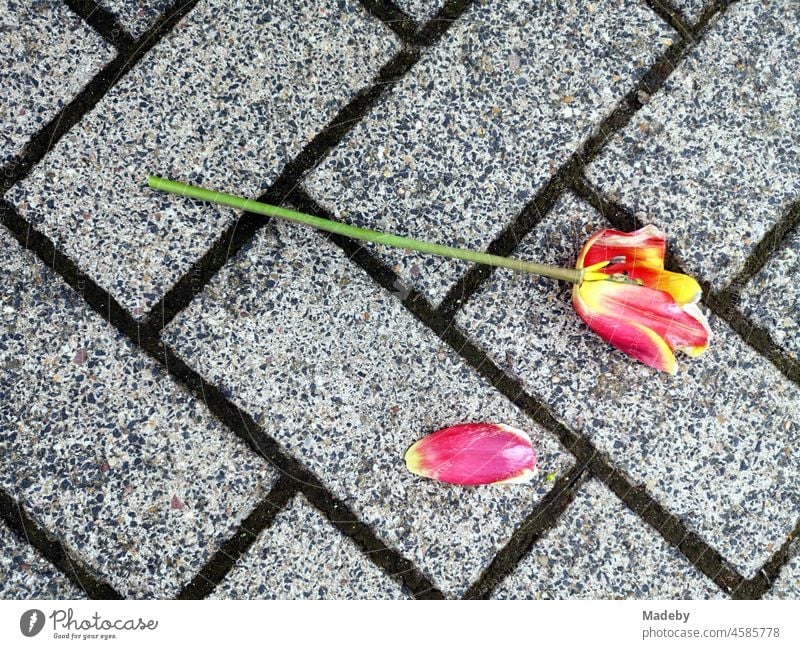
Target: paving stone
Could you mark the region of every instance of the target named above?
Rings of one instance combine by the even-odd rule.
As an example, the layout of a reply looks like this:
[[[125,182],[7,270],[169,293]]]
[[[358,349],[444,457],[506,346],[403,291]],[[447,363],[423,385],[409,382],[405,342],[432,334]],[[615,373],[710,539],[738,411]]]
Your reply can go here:
[[[6,164],[22,151],[27,141],[57,114],[104,65],[115,56],[115,50],[61,2],[53,0],[0,0],[0,53],[3,63],[0,73],[0,85],[3,89],[3,100],[0,104],[0,165]]]
[[[305,180],[305,188],[338,218],[359,225],[456,246],[485,249],[590,134],[675,35],[644,3],[606,0],[593,4],[528,1],[503,3],[478,2],[448,32],[441,43],[427,51],[406,77]],[[437,305],[468,264],[399,250],[378,248],[379,253],[410,284],[425,292]]]
[[[401,599],[409,597],[398,584],[369,560],[353,542],[338,531],[312,506],[301,496],[297,496],[286,511],[282,512],[270,528],[266,529],[209,598],[212,599]]]
[[[768,329],[774,340],[796,358],[800,357],[800,342],[796,333],[800,327],[800,313],[797,306],[800,302],[800,231],[788,237],[783,245],[742,291],[740,304],[743,312],[756,322]]]
[[[549,473],[562,474],[572,462],[552,439],[470,369],[430,331],[413,318],[395,297],[383,291],[339,250],[315,232],[282,221],[263,231],[165,331],[165,339],[184,359],[246,411],[291,454],[299,458],[391,546],[413,561],[441,588],[452,595],[461,595],[552,484]],[[422,479],[408,472],[402,459],[406,450],[417,439],[440,428],[468,421],[501,421],[528,431],[539,454],[540,472],[532,484],[465,488]]]
[[[588,169],[588,177],[647,221],[671,230],[677,254],[684,267],[703,277],[718,289],[728,284],[762,237],[800,195],[800,158],[795,154],[800,145],[800,68],[794,64],[800,54],[800,4],[789,2],[762,3],[752,0],[733,4],[651,100],[609,144],[606,150]]]
[[[175,4],[173,0],[99,0],[99,5],[115,14],[120,23],[136,38],[140,37],[147,30],[154,25],[157,19]]]
[[[706,7],[710,4],[710,0],[671,0],[673,6],[681,11],[686,19],[693,23],[695,23],[700,18]]]
[[[710,580],[692,566],[689,561],[621,502],[601,483],[592,479],[581,490],[555,527],[536,543],[514,572],[505,579],[493,596],[500,599],[706,599],[725,597],[724,593]]]
[[[783,568],[780,573],[771,590],[765,594],[764,599],[783,599],[800,600],[800,553],[795,545],[795,555]]]
[[[149,172],[252,197],[262,194],[284,167],[336,114],[359,89],[367,85],[398,46],[390,31],[356,2],[229,3],[219,0],[202,2],[119,83],[103,99],[93,111],[60,140],[46,160],[9,193],[24,217],[35,223],[104,288],[136,316],[141,317],[235,219],[235,212],[148,190],[144,179]]]
[[[678,353],[679,375],[662,374],[632,359],[601,340],[574,314],[568,284],[499,270],[457,317],[457,323],[481,344],[499,366],[517,375],[529,392],[548,404],[556,417],[591,440],[618,467],[700,535],[750,578],[783,542],[796,523],[800,510],[800,391],[714,315],[709,318],[713,336],[707,353],[693,360]],[[525,239],[514,256],[558,265],[571,266],[590,232],[608,226],[597,212],[568,195],[561,199],[539,228]]]
[[[21,540],[0,522],[0,599],[13,599],[17,600],[30,599],[86,599],[86,595],[58,570],[29,545]]]
[[[444,0],[395,0],[395,4],[416,20],[426,22],[434,16],[440,10],[444,3]]]
[[[42,527],[58,537],[66,547],[124,595],[131,597],[171,597],[191,578],[272,485],[276,474],[206,411],[205,406],[180,389],[164,371],[97,316],[77,294],[0,229],[0,274],[0,467],[0,483]]]

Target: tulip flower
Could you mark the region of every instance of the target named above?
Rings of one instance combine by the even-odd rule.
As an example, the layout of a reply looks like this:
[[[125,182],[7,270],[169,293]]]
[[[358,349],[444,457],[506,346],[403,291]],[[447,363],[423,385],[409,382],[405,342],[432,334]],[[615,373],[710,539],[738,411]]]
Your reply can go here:
[[[357,227],[347,224],[149,175],[148,184],[152,188],[268,216],[277,217],[355,239],[494,266],[527,272],[574,283],[573,304],[580,317],[604,339],[629,355],[659,370],[675,374],[677,367],[673,352],[676,348],[696,357],[706,349],[710,335],[708,324],[697,306],[701,293],[700,287],[694,278],[664,270],[665,236],[652,224],[629,234],[612,230],[604,230],[593,235],[582,249],[575,268],[563,268],[457,248]]]
[[[528,482],[534,475],[536,456],[529,437],[525,432],[504,424],[480,423],[466,423],[443,429],[429,435],[413,444],[404,455],[408,470],[415,474],[445,482],[463,485],[473,485]]]
[[[605,340],[629,355],[657,369],[674,374],[678,367],[673,352],[678,349],[693,357],[701,354],[708,346],[710,330],[706,320],[696,305],[702,295],[700,285],[689,276],[665,270],[663,264],[666,245],[665,236],[655,226],[649,225],[634,232],[625,233],[614,230],[603,230],[593,235],[580,252],[576,266],[587,273],[584,280],[573,287],[573,305],[580,317]]]

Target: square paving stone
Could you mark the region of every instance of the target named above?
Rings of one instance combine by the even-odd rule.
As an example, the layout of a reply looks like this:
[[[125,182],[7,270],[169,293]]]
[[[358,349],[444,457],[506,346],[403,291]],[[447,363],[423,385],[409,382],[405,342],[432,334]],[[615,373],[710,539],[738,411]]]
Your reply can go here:
[[[782,544],[800,515],[800,390],[750,347],[721,320],[711,315],[712,340],[706,353],[694,360],[678,352],[679,372],[676,376],[661,373],[634,360],[604,342],[581,321],[573,309],[568,284],[499,270],[457,317],[457,323],[481,344],[498,365],[517,375],[529,393],[539,398],[567,425],[584,435],[634,482],[645,486],[654,498],[703,537],[744,574],[751,578]],[[524,240],[515,257],[571,267],[590,233],[607,225],[597,212],[566,194],[538,229]]]
[[[682,265],[711,283],[717,289],[726,286],[770,227],[784,215],[790,204],[800,196],[800,102],[800,66],[795,65],[800,55],[800,5],[794,2],[763,3],[753,0],[732,4],[653,98],[609,144],[607,149],[587,170],[589,178],[648,222],[670,229]]]
[[[506,228],[559,167],[575,151],[674,37],[672,30],[641,2],[603,0],[595,4],[530,1],[500,3],[480,2],[461,17],[436,47],[429,49],[408,75],[305,180],[305,188],[338,218],[362,226],[461,247],[483,249]],[[467,264],[399,250],[378,248],[379,253],[408,282],[438,304],[458,277],[468,268]]]
[[[298,457],[390,545],[417,564],[445,592],[461,596],[553,483],[546,476],[563,473],[573,461],[545,431],[541,430],[466,365],[430,331],[413,318],[400,302],[375,284],[339,250],[315,232],[287,223],[276,223],[273,230],[264,230],[165,331],[165,339],[183,358],[245,410],[292,455]],[[467,488],[442,484],[409,474],[403,460],[405,451],[417,439],[440,428],[468,421],[501,421],[529,432],[539,455],[539,474],[531,484]]]
[[[762,269],[749,283],[741,293],[741,307],[743,312],[755,321],[768,329],[774,340],[796,358],[800,357],[800,343],[797,333],[800,328],[800,259],[800,231],[797,231],[786,240]]]
[[[187,583],[273,484],[276,473],[208,413],[204,405],[183,391],[163,370],[96,315],[79,296],[0,229],[2,257],[0,291],[0,483],[41,526],[60,539],[68,549],[124,595],[131,597],[172,597]]]
[[[725,597],[724,593],[707,577],[695,569],[679,551],[667,544],[657,532],[643,522],[600,482],[591,479],[581,490],[554,528],[538,541],[514,572],[505,579],[493,596],[499,599],[705,599]]]
[[[800,600],[800,552],[800,548],[795,544],[795,556],[784,566],[780,573],[771,590],[765,594],[764,599]]]
[[[174,0],[99,0],[99,5],[115,14],[120,23],[137,39],[155,23],[157,19],[175,4]]]
[[[299,494],[284,512],[279,515],[271,527],[265,530],[214,592],[210,599],[401,599],[409,597],[400,586],[366,557],[355,544],[336,529],[312,506]]]
[[[371,17],[357,2],[304,2],[230,3],[219,0],[199,3],[191,12],[112,89],[86,118],[68,133],[29,177],[8,193],[23,216],[33,222],[135,316],[142,316],[232,222],[237,213],[147,189],[145,177],[151,173],[251,197],[262,194],[285,166],[377,72],[397,47],[396,40],[381,22]]]
[[[53,0],[0,0],[0,56],[3,62],[0,72],[0,86],[3,90],[3,99],[0,105],[0,165],[10,162],[14,156],[22,152],[24,146],[31,137],[57,114],[103,66],[115,56],[116,51],[61,2]]]
[[[71,599],[86,599],[85,593],[71,582],[68,578],[45,559],[29,545],[20,539],[0,521],[0,599],[46,599],[50,600]]]

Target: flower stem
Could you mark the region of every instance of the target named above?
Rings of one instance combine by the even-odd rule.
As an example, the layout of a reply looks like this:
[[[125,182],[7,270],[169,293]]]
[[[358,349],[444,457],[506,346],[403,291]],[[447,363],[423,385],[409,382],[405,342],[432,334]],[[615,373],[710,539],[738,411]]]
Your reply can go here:
[[[231,207],[248,212],[285,219],[351,238],[371,242],[382,245],[406,249],[493,266],[503,267],[580,284],[583,277],[583,270],[564,268],[546,265],[469,250],[441,245],[353,226],[343,223],[309,215],[284,208],[270,205],[232,195],[172,181],[154,176],[147,176],[148,186],[154,189]]]

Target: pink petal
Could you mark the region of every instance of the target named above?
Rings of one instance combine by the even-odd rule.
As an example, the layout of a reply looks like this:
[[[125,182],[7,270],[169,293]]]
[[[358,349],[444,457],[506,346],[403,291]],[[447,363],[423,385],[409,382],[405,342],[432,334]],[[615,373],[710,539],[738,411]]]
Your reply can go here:
[[[503,424],[481,423],[470,423],[456,425],[433,433],[418,441],[407,450],[405,458],[409,471],[421,476],[455,484],[468,485],[491,484],[501,482],[527,482],[533,477],[536,458],[529,436],[522,431]]]

